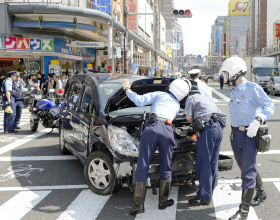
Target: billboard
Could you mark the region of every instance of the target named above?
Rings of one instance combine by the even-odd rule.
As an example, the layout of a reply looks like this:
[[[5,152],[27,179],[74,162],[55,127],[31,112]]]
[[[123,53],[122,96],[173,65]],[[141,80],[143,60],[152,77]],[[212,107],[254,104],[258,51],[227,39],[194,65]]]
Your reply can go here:
[[[229,15],[250,15],[250,1],[248,0],[230,0],[229,5]]]
[[[116,20],[122,24],[123,24],[123,0],[113,0],[113,15],[112,17]]]
[[[278,37],[277,39],[278,35],[280,38],[280,22],[279,20],[273,23],[273,48],[277,48],[278,44]]]
[[[276,37],[280,37],[280,23],[276,23]]]

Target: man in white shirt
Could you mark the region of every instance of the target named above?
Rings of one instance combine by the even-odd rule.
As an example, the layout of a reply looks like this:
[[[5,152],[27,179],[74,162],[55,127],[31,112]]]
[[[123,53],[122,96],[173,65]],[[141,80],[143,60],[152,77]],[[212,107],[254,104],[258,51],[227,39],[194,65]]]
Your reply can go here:
[[[56,86],[55,90],[56,94],[56,103],[57,105],[60,104],[62,96],[62,94],[58,94],[58,93],[62,88],[63,90],[62,82],[59,75],[56,75],[55,79],[56,81]]]
[[[190,79],[195,81],[196,82],[197,82],[198,87],[200,91],[201,95],[208,96],[206,97],[212,98],[212,91],[210,87],[205,83],[200,80],[199,81],[199,76],[201,73],[202,72],[198,69],[194,69],[190,71],[189,70]]]

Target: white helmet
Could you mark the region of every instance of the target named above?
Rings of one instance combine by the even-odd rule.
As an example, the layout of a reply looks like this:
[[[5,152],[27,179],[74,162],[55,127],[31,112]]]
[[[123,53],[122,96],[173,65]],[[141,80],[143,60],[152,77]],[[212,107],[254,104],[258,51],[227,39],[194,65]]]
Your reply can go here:
[[[193,69],[190,71],[189,72],[190,75],[194,75],[198,74],[198,76],[201,72],[201,70],[199,69]]]
[[[177,79],[176,78],[169,86],[169,91],[176,97],[179,102],[187,96],[191,88],[191,82],[189,80]]]
[[[235,85],[235,81],[239,78],[240,75],[245,75],[247,71],[247,67],[245,61],[242,59],[238,57],[231,57],[224,61],[220,69],[219,74],[223,74],[221,73],[226,72],[228,73],[228,77],[229,81],[234,83]]]

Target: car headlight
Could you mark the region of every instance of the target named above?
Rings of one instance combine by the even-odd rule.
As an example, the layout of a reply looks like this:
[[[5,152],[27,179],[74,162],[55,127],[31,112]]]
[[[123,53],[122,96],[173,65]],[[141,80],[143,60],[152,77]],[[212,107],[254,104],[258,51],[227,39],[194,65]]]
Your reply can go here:
[[[125,156],[138,157],[139,152],[138,147],[138,142],[134,139],[131,136],[128,132],[123,129],[119,128],[120,127],[113,126],[109,125],[111,126],[108,126],[108,133],[110,144],[113,150],[118,152],[120,154]]]

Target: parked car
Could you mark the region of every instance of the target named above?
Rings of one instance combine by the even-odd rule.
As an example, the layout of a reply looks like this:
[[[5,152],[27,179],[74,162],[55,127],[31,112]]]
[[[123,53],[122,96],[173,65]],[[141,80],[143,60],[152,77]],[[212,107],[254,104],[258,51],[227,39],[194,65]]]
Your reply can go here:
[[[72,153],[81,161],[84,166],[84,175],[89,188],[94,192],[101,195],[106,195],[119,190],[124,182],[132,189],[134,181],[134,175],[137,163],[139,142],[145,122],[148,122],[150,106],[136,107],[134,103],[129,100],[122,88],[122,83],[123,79],[129,79],[132,84],[131,89],[140,95],[146,93],[156,91],[165,91],[174,79],[166,78],[149,78],[144,76],[130,75],[94,74],[87,75],[75,75],[68,80],[62,102],[59,130],[59,149],[62,154]],[[196,147],[195,133],[190,126],[181,112],[173,122],[175,141],[174,152],[172,160],[173,182],[182,183],[196,180],[196,175],[195,169]],[[158,153],[156,153],[151,163],[149,171],[149,177],[151,182],[151,186],[154,187],[158,184],[160,175],[159,163],[160,159]],[[232,165],[232,159],[225,156],[220,155],[219,168],[223,170],[231,169]],[[185,100],[180,102],[182,110],[184,108]]]
[[[267,84],[267,94],[271,93],[275,96],[279,94],[280,94],[280,77],[278,76],[274,76],[276,77],[271,77]]]

